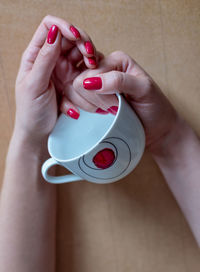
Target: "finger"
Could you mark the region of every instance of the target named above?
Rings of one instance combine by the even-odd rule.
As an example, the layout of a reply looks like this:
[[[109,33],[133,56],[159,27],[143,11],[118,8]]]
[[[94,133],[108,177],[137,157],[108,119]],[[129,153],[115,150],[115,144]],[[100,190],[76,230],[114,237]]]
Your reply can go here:
[[[58,59],[52,75],[54,82],[56,82],[56,89],[60,92],[62,93],[63,91],[70,82],[74,80],[74,78],[80,74],[79,70],[75,68],[76,64],[82,56],[83,55],[77,56],[78,55],[74,54],[75,52],[71,55],[70,54],[69,58],[63,55],[60,55]],[[79,50],[76,48],[71,49],[74,51]],[[68,75],[67,77],[65,76]]]
[[[94,92],[97,94],[113,94],[118,92],[121,93],[126,93],[131,95],[138,99],[145,95],[145,94],[149,88],[148,88],[151,83],[145,71],[132,59],[127,55],[122,52],[117,51],[104,58],[100,61],[98,69],[93,70],[89,70],[84,72],[74,80],[73,84],[75,89],[81,93],[85,90]]]
[[[81,39],[76,42],[77,46],[78,47],[80,51],[83,55],[85,57],[84,60],[86,67],[91,68],[93,68],[94,64],[94,60],[92,61],[90,61],[86,58],[91,58],[96,56],[96,49],[94,45],[94,44],[91,39],[87,33],[80,29],[78,29],[81,35]]]
[[[86,68],[93,69],[97,67],[97,61],[95,56],[93,57],[85,57],[84,55],[84,61]]]
[[[83,58],[83,56],[80,51],[77,47],[73,47],[75,48],[72,48],[70,52],[68,53],[66,57],[67,61],[71,63],[72,65],[76,66]]]
[[[104,55],[100,52],[97,51],[96,54],[96,56],[90,58],[84,57],[85,61],[81,61],[78,65],[77,67],[81,73],[87,69],[87,68],[92,69],[93,69],[97,68],[98,64],[104,57]],[[85,63],[87,63],[88,61],[87,67]],[[90,65],[92,66],[89,66]]]
[[[34,82],[35,88],[33,85],[32,87],[38,94],[39,96],[39,92],[44,91],[47,87],[49,83],[51,75],[56,64],[58,58],[60,54],[61,40],[61,36],[59,30],[57,26],[52,26],[50,30],[49,31],[46,41],[40,51],[34,63],[32,70],[30,71],[29,78],[31,78]]]
[[[96,49],[91,39],[88,34],[84,31],[82,29],[78,28],[79,31],[81,36],[81,39],[77,41],[77,45],[79,49],[82,53],[84,55],[88,57],[91,57],[95,55],[96,53]]]
[[[107,96],[98,95],[94,96],[94,94],[90,96],[87,92],[87,95],[78,93],[75,91],[71,94],[73,94],[73,97],[71,98],[74,103],[75,104],[84,110],[91,112],[96,112],[100,113],[105,114],[109,112],[114,114],[114,110],[115,111],[115,115],[116,114],[118,106],[118,100],[116,96],[117,95],[105,95]]]
[[[76,106],[86,111],[92,112],[96,112],[96,111],[98,107],[94,104],[86,99],[86,98],[81,96],[80,94],[76,92],[72,86],[69,86],[67,90],[67,91],[64,92],[64,94],[69,101],[70,101]]]
[[[97,61],[95,57],[96,53],[96,49],[91,39],[86,32],[78,28],[77,28],[80,34],[80,39],[76,41],[76,45],[80,52],[84,58],[84,62],[85,62],[87,68],[95,68],[96,66]],[[64,53],[72,47],[72,43],[71,45],[68,44],[66,39],[64,38],[63,37],[62,46],[62,53]]]
[[[85,65],[79,68],[83,69],[80,71],[83,71],[88,68],[90,69],[94,69],[97,68],[98,63],[104,58],[104,55],[100,52],[97,51],[96,54],[96,56],[90,57],[85,57],[84,55],[84,63]]]
[[[79,117],[80,116],[80,112],[78,108],[69,100],[64,96],[63,96],[61,101],[60,108],[61,112],[62,112],[67,115],[67,116],[77,120]]]
[[[88,68],[92,69],[97,67],[96,57],[95,56],[93,57],[87,57],[83,56],[77,47],[74,47],[67,55],[67,61],[71,63],[73,65],[77,67],[78,66],[80,66],[80,62],[83,60],[84,60],[84,64],[88,64],[86,65],[85,66],[86,70]]]
[[[75,86],[73,87],[72,87],[70,91],[67,92],[66,96],[70,97],[70,100],[77,104],[80,107],[88,111],[94,112],[94,109],[92,108],[91,110],[85,102],[86,101],[93,105],[93,107],[96,107],[96,111],[98,107],[99,108],[105,111],[109,111],[107,110],[111,108],[109,107],[118,107],[118,100],[116,96],[116,95],[113,94],[104,96],[96,94],[93,92],[89,92],[86,90],[78,88],[76,88],[76,84],[72,84]],[[79,100],[81,96],[82,100],[83,99],[82,101]],[[77,97],[77,93],[79,96],[80,97]]]
[[[61,48],[61,54],[65,54],[64,55],[70,51],[70,49],[76,48],[74,43],[72,42],[71,42],[64,37],[62,35]]]
[[[22,57],[20,69],[24,71],[30,70],[39,52],[45,41],[48,32],[52,25],[57,25],[60,30],[62,35],[66,38],[67,42],[70,45],[76,41],[77,40],[81,38],[78,34],[77,35],[78,31],[75,36],[75,32],[74,29],[76,29],[74,26],[62,19],[49,15],[45,17],[44,18],[33,36],[33,37]]]
[[[146,92],[149,88],[148,87],[149,82],[148,82],[147,78],[143,77],[137,77],[123,72],[115,71],[111,71],[109,72],[97,75],[95,77],[87,78],[83,80],[83,87],[84,89],[89,91],[93,91],[97,94],[108,94],[123,93],[131,95],[137,99],[139,99],[144,96]]]
[[[53,81],[56,82],[56,89],[58,92],[62,94],[63,92],[63,79],[67,78],[66,77],[67,70],[69,69],[69,64],[66,59],[65,56],[61,55],[60,55],[57,60],[56,65],[53,71],[52,76]]]
[[[118,106],[118,99],[113,95],[109,96],[111,95],[106,96],[107,99],[105,99],[100,95],[98,99],[97,100],[98,95],[95,100],[95,98],[93,94],[91,100],[87,100],[91,98],[86,97],[88,96],[83,96],[78,93],[74,90],[73,86],[69,86],[67,90],[67,91],[64,92],[64,94],[69,101],[75,106],[80,108],[86,111],[94,113],[107,114],[109,113],[116,114],[117,110],[116,106]]]

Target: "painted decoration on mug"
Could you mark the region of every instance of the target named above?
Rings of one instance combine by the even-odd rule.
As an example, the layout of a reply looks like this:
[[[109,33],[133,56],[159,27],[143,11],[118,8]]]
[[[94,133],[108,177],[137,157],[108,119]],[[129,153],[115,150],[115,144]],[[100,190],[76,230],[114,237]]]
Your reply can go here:
[[[96,166],[97,167],[103,169],[105,169],[111,166],[113,163],[115,159],[115,154],[113,150],[108,148],[107,148],[100,150],[93,158],[93,162]]]
[[[101,179],[103,180],[117,178],[125,172],[129,166],[132,159],[131,155],[131,151],[129,146],[127,142],[121,138],[117,137],[110,137],[105,139],[100,143],[98,145],[96,149],[88,154],[83,156],[79,159],[78,163],[80,170],[90,177]],[[118,156],[124,161],[118,160]],[[115,171],[112,170],[115,169]],[[115,173],[115,175],[112,174]]]

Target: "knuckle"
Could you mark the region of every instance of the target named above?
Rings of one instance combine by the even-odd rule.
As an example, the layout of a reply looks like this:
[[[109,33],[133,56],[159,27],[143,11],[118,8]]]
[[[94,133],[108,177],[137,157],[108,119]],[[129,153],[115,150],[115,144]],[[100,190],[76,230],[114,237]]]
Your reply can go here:
[[[123,83],[123,74],[121,72],[115,71],[114,71],[112,75],[114,84],[114,89],[115,87],[118,91],[120,89]]]
[[[152,78],[151,80],[151,78],[147,76],[143,76],[142,78],[141,76],[142,84],[142,88],[140,94],[140,98],[143,99],[147,97],[151,97],[151,96],[155,95],[155,84],[153,80]]]
[[[112,51],[111,56],[116,58],[118,59],[121,59],[127,56],[123,51],[118,50],[113,52]]]
[[[44,23],[49,20],[51,19],[51,15],[49,14],[48,14],[43,18],[42,22]]]

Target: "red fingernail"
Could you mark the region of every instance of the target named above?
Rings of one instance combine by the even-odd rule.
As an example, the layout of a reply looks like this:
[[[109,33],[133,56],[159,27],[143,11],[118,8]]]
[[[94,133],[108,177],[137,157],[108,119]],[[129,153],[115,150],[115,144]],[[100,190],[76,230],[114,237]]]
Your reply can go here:
[[[49,44],[53,44],[55,42],[58,32],[58,27],[56,25],[52,25],[48,33],[47,40],[47,41]]]
[[[107,111],[115,115],[116,115],[118,110],[118,106],[111,106],[111,107],[107,109]]]
[[[78,119],[80,115],[80,114],[73,109],[70,108],[67,112],[67,115],[71,116],[70,117],[74,119]]]
[[[85,42],[85,47],[88,54],[94,54],[94,49],[92,43],[90,41],[86,41],[88,42]]]
[[[96,66],[96,62],[95,58],[90,58],[88,57],[89,64],[95,66]]]
[[[94,90],[101,89],[102,87],[102,81],[100,77],[90,77],[92,78],[87,78],[83,81],[83,85],[85,89],[90,90]]]
[[[104,115],[109,113],[109,112],[102,110],[104,109],[98,108],[96,111],[96,113],[103,114],[104,114]]]
[[[78,30],[72,25],[71,24],[70,29],[72,33],[77,39],[80,38],[80,34]]]

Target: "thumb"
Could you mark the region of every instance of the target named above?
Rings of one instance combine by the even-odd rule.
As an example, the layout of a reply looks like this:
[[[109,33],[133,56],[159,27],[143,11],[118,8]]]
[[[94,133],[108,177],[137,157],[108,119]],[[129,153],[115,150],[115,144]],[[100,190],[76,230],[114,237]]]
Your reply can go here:
[[[31,81],[34,81],[34,88],[37,93],[37,95],[40,95],[40,92],[44,92],[44,90],[48,87],[51,76],[52,73],[55,66],[61,50],[61,35],[59,30],[57,26],[53,25],[50,29],[48,33],[47,38],[44,44],[40,50],[31,70],[30,75]]]
[[[132,98],[137,101],[138,100],[145,96],[149,88],[148,89],[149,82],[148,78],[143,75],[141,76],[136,76],[128,74],[123,72],[115,71],[111,71],[105,73],[99,74],[94,77],[86,78],[84,79],[82,84],[83,88],[89,91],[93,91],[97,94],[107,94],[122,93],[131,95]]]

